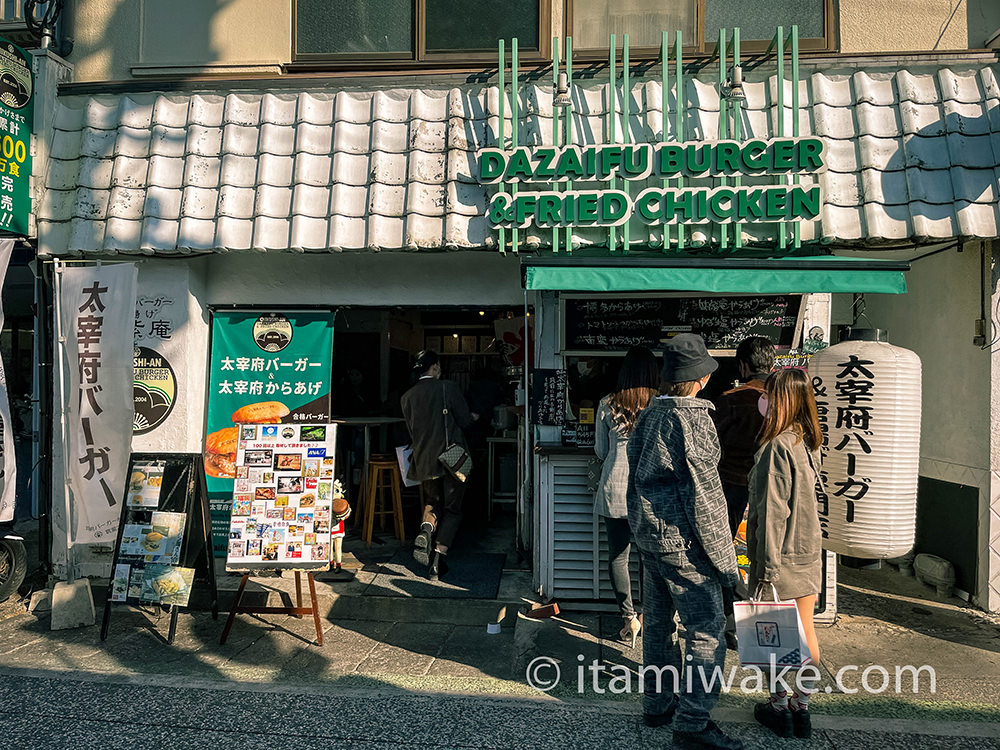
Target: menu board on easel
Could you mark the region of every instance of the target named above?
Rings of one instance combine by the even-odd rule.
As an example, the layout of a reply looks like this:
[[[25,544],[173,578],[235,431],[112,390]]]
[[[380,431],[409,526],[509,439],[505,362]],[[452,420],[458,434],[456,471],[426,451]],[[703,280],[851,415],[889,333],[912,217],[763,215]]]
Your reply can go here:
[[[132,453],[130,460],[102,625],[101,638],[107,637],[112,605],[169,605],[172,612],[168,641],[172,641],[176,625],[177,607],[187,607],[192,593],[201,585],[210,595],[213,614],[217,614],[217,592],[210,534],[210,515],[201,454]]]
[[[638,298],[563,297],[563,352],[624,352],[634,346],[643,346],[659,352],[664,341],[677,333],[691,332],[702,335],[709,349],[734,349],[746,336],[757,335],[768,337],[778,348],[788,349],[793,345],[802,299],[802,295],[748,295],[744,296],[722,296]]]
[[[288,569],[303,571],[323,571],[329,567],[331,546],[332,506],[334,495],[334,463],[336,439],[336,424],[248,424],[240,425],[226,570],[241,571]]]

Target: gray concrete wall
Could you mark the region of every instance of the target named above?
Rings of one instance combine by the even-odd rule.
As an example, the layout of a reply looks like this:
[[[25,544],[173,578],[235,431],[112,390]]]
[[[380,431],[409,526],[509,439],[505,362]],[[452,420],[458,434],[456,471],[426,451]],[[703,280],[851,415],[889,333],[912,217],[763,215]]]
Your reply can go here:
[[[968,520],[979,528],[977,590],[969,592],[975,603],[989,609],[1000,609],[1000,592],[991,589],[991,559],[999,553],[990,549],[991,528],[990,507],[1000,490],[997,486],[1000,451],[993,436],[1000,430],[1000,397],[994,381],[991,347],[982,348],[973,342],[975,320],[980,317],[981,256],[978,243],[968,243],[961,254],[953,250],[916,261],[907,275],[908,293],[904,295],[866,295],[867,316],[873,326],[888,329],[890,343],[915,351],[921,358],[923,373],[921,475],[937,480],[979,488],[979,518]]]

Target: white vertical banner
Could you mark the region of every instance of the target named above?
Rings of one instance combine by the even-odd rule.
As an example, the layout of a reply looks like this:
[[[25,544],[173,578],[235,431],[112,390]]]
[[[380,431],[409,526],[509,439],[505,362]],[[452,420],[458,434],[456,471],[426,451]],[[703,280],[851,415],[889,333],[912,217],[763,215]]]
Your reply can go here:
[[[113,542],[116,534],[130,451],[133,416],[133,334],[136,302],[137,267],[133,262],[92,266],[60,267],[59,321],[65,367],[64,392],[66,445],[65,470],[71,500],[69,525],[72,543]]]
[[[16,498],[16,460],[14,451],[13,428],[5,375],[2,360],[0,360],[0,431],[2,431],[2,460],[0,460],[0,522],[11,522],[14,517]],[[14,241],[10,239],[2,239],[0,243],[0,286],[5,278],[12,252]],[[0,303],[0,330],[4,325],[4,313]]]

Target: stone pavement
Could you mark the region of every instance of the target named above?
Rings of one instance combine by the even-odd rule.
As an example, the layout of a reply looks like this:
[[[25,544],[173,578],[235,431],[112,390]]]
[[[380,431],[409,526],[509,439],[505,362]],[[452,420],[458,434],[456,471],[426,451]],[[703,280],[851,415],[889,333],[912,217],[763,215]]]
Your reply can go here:
[[[165,643],[169,616],[158,608],[115,607],[108,639],[100,642],[99,626],[52,632],[44,606],[31,614],[15,599],[0,605],[0,695],[7,691],[17,703],[0,703],[0,716],[22,716],[10,706],[34,706],[37,692],[80,691],[81,679],[106,692],[153,685],[165,699],[176,688],[179,705],[191,703],[191,691],[213,691],[211,701],[228,701],[231,694],[308,695],[336,697],[339,715],[346,722],[342,706],[356,706],[358,726],[368,726],[362,706],[380,706],[398,713],[435,695],[435,706],[450,706],[451,716],[509,716],[529,744],[664,746],[667,737],[640,726],[637,671],[642,653],[614,640],[619,618],[609,613],[568,611],[546,621],[528,618],[522,613],[531,606],[530,572],[505,570],[497,600],[430,599],[364,595],[381,569],[377,561],[395,554],[390,546],[344,561],[353,568],[340,582],[319,584],[325,646],[317,647],[312,618],[239,615],[226,645],[219,644],[226,608],[216,621],[205,611],[181,613],[175,643]],[[1000,617],[973,610],[956,599],[942,599],[932,590],[889,570],[863,571],[840,568],[840,617],[835,625],[819,630],[826,690],[813,700],[817,737],[802,747],[1000,747]],[[739,689],[744,673],[729,651],[725,675],[735,670],[734,687],[722,696],[716,717],[746,738],[749,747],[773,746],[774,738],[752,724],[751,704],[763,694]],[[927,664],[936,671],[936,691],[932,693],[925,674],[918,693],[912,694],[909,680],[878,694],[845,692],[861,687],[861,670],[880,664],[893,680],[897,666]],[[432,747],[520,747],[506,725],[484,719],[478,740],[467,720]],[[273,602],[289,600],[293,579],[288,575],[253,579],[259,598]],[[419,723],[400,723],[388,746],[420,742],[425,728]],[[349,746],[379,746],[342,726],[329,730]],[[558,665],[561,680],[543,692],[528,684],[528,665],[535,680],[551,680]],[[219,741],[238,748],[244,739],[221,732]],[[225,575],[220,582],[230,593],[240,578]],[[841,687],[832,676],[853,665]],[[501,623],[498,635],[486,632],[490,623]],[[307,732],[295,744],[314,746]],[[602,666],[595,683],[589,664]],[[869,682],[877,689],[882,683],[877,671]],[[94,736],[102,736],[101,721],[95,719]],[[277,742],[284,730],[268,727]],[[198,721],[185,726],[193,739]],[[603,731],[592,733],[597,718]],[[163,729],[157,722],[150,737]]]

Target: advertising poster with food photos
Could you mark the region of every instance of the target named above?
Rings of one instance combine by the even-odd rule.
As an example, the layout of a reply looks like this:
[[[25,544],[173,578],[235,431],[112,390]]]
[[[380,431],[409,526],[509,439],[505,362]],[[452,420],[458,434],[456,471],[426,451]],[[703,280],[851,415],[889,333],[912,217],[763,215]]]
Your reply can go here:
[[[227,555],[227,571],[240,571],[283,568],[318,571],[327,569],[330,557],[334,476],[336,426],[331,424],[241,424],[239,433]]]

